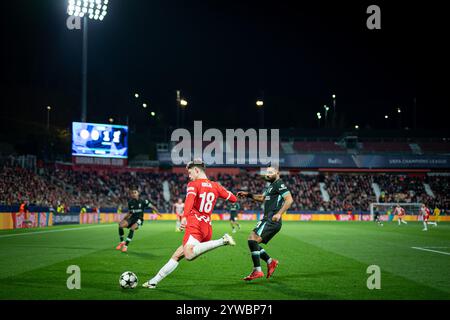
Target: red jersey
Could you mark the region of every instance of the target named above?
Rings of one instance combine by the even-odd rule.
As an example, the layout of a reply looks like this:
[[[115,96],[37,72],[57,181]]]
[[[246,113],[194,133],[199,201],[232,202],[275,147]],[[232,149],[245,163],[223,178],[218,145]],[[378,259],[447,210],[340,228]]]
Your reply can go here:
[[[183,216],[187,218],[190,215],[205,216],[208,222],[218,198],[224,199],[234,203],[237,201],[237,197],[218,183],[207,179],[197,179],[199,180],[192,181],[188,184]]]
[[[237,200],[236,196],[216,182],[211,181],[207,179],[199,179],[189,183],[187,187],[187,192],[186,196],[183,217],[187,218],[187,223],[184,237],[183,238],[183,245],[198,242],[205,242],[210,240],[212,236],[212,229],[210,216],[218,198],[221,198],[235,203]]]
[[[396,214],[400,216],[402,216],[406,214],[405,210],[401,207],[397,208],[395,208],[394,211],[394,215]]]
[[[424,216],[429,217],[431,213],[430,209],[426,207],[425,208],[421,208],[422,214]]]

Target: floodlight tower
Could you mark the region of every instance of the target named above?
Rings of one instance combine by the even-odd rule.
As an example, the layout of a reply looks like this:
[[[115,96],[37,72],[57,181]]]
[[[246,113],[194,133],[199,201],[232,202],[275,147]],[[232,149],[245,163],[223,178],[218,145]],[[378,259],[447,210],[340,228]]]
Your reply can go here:
[[[68,4],[67,11],[68,15],[83,18],[83,38],[82,61],[82,82],[81,121],[86,123],[87,113],[87,69],[88,47],[88,19],[103,21],[103,20],[107,13],[109,0],[68,0]]]

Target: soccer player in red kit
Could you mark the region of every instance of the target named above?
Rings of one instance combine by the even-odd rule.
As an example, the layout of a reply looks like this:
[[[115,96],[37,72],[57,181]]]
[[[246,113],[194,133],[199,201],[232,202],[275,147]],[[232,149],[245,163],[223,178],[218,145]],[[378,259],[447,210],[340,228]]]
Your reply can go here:
[[[394,210],[393,214],[396,215],[397,215],[398,220],[398,224],[400,227],[401,223],[407,224],[407,223],[404,219],[405,214],[406,216],[406,211],[398,204],[397,204]]]
[[[420,210],[423,217],[423,221],[424,229],[421,231],[427,231],[427,225],[430,224],[434,225],[436,228],[437,224],[436,222],[429,221],[429,220],[431,213],[430,209],[424,204],[422,204]]]
[[[185,229],[185,233],[182,244],[174,253],[171,258],[159,271],[154,277],[143,284],[143,287],[150,288],[155,288],[158,283],[177,268],[179,262],[183,257],[190,261],[206,252],[225,245],[235,245],[235,242],[231,236],[226,234],[221,238],[217,240],[211,240],[212,236],[211,214],[218,198],[222,198],[231,202],[237,202],[236,196],[216,182],[209,180],[205,173],[205,164],[200,160],[195,160],[188,163],[187,168],[191,182],[188,184],[183,217],[181,223],[181,228]]]

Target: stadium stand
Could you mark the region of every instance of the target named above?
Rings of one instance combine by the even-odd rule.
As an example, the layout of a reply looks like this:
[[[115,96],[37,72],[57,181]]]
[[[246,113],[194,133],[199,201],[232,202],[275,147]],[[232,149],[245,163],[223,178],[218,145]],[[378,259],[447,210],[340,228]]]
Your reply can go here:
[[[450,142],[420,142],[419,145],[423,153],[435,154],[438,153],[445,154],[449,154],[450,152]]]
[[[372,142],[366,141],[368,142],[363,142],[361,143],[362,147],[361,152],[372,153],[404,153],[408,154],[412,153],[412,150],[408,143],[404,142]]]
[[[184,198],[188,179],[186,174],[166,172],[159,173],[126,171],[122,172],[94,171],[78,171],[53,168],[40,168],[36,172],[16,166],[5,165],[0,168],[0,205],[17,205],[27,199],[32,205],[57,207],[60,203],[75,210],[81,206],[107,208],[114,208],[120,206],[126,209],[129,185],[136,185],[140,187],[143,196],[151,199],[161,211],[170,212],[172,201],[179,197]],[[368,173],[350,174],[336,173],[321,175],[309,175],[298,173],[292,173],[282,178],[292,191],[294,198],[293,211],[368,211],[369,203],[377,201],[371,182],[377,183],[381,191],[380,202],[424,202],[432,207],[436,206],[445,210],[450,208],[450,176],[413,176],[393,174],[372,174]],[[267,183],[256,172],[241,170],[239,174],[220,173],[214,178],[231,191],[245,190],[259,193]],[[260,204],[246,200],[241,203],[242,210],[260,210]],[[324,182],[331,201],[325,201],[320,191],[320,182]],[[168,182],[171,198],[167,202],[163,195],[163,181]],[[429,183],[434,197],[427,194],[423,183]],[[226,204],[219,200],[215,209],[222,210],[226,209]]]
[[[293,146],[295,150],[296,151],[300,153],[309,152],[345,152],[345,149],[331,141],[295,141],[293,145]]]
[[[426,193],[424,185],[424,177],[411,177],[403,175],[392,175],[384,174],[382,175],[374,176],[374,181],[380,186],[381,192],[381,197],[380,202],[417,202],[434,203],[434,199]]]

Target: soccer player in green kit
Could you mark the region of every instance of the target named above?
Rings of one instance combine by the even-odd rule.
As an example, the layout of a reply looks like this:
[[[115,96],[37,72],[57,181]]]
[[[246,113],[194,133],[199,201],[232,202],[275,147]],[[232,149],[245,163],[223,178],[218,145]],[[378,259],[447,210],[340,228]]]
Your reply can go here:
[[[238,212],[239,209],[240,211],[240,206],[238,202],[234,202],[236,203],[231,203],[228,207],[228,209],[230,213],[230,222],[232,229],[232,233],[236,233],[236,227],[239,231],[240,228],[240,226],[239,224],[236,220]]]
[[[140,194],[138,189],[135,185],[130,188],[130,198],[128,202],[128,208],[129,212],[119,224],[119,232],[120,242],[116,249],[116,250],[120,250],[123,252],[127,252],[128,248],[128,244],[132,241],[134,235],[134,231],[143,225],[144,219],[144,209],[151,208],[156,214],[160,215],[157,209],[149,200],[145,199],[146,200],[139,199]],[[127,237],[124,242],[124,228],[128,228],[129,232]]]
[[[260,243],[266,244],[281,230],[282,224],[282,214],[289,209],[293,202],[292,195],[286,186],[280,178],[278,169],[272,167],[268,167],[263,178],[271,184],[263,191],[263,194],[256,194],[240,191],[236,195],[241,198],[247,198],[264,203],[264,216],[262,220],[258,222],[256,226],[248,237],[248,244],[251,254],[254,267],[252,273],[242,280],[250,281],[264,276],[260,263],[261,257],[267,264],[267,278],[270,278],[278,265],[278,260],[272,258],[260,247]]]

